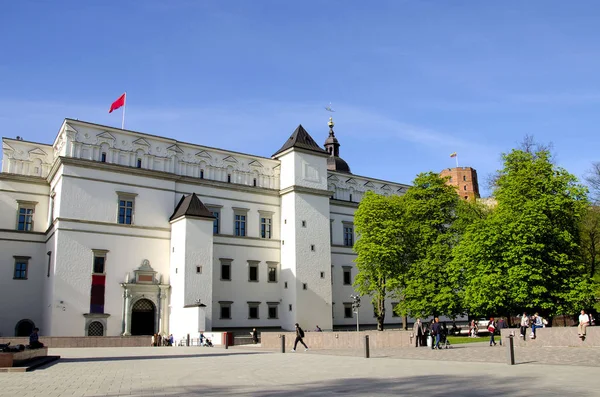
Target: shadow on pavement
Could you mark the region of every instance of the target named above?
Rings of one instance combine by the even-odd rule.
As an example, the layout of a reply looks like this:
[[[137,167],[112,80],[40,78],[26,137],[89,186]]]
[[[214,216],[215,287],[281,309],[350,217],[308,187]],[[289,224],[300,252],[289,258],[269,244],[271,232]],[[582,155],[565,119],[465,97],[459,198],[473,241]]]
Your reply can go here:
[[[279,389],[265,388],[259,390],[255,387],[226,387],[205,386],[181,387],[169,389],[148,389],[131,391],[132,396],[158,395],[165,396],[224,395],[284,397],[295,396],[312,396],[335,395],[362,396],[478,396],[486,397],[509,396],[531,396],[531,388],[522,386],[530,385],[538,380],[534,377],[504,377],[498,378],[492,375],[486,377],[480,376],[456,376],[424,375],[411,377],[392,379],[362,378],[342,379],[320,382],[312,382],[306,378],[306,383],[283,386]],[[549,394],[545,391],[543,395],[561,396],[572,395],[571,391],[566,388],[561,390],[553,387]],[[578,392],[577,396],[593,396],[592,392]],[[108,394],[115,397],[119,394]]]

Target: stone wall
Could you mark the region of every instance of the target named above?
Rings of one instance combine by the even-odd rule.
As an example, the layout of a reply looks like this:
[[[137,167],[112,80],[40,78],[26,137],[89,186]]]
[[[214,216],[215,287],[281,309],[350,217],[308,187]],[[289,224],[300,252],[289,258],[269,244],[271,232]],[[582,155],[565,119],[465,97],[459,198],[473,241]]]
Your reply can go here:
[[[530,338],[531,328],[527,328],[527,334],[525,340],[519,337],[520,333],[519,328],[502,329],[502,336],[504,339],[513,333],[515,346],[520,347],[534,348],[553,347],[600,347],[600,328],[593,326],[587,328],[585,341],[579,338],[577,327],[553,327],[537,329],[535,339]]]
[[[413,332],[407,331],[385,331],[381,332],[372,330],[371,331],[351,332],[305,332],[304,342],[308,345],[310,349],[362,349],[364,345],[364,336],[369,334],[369,344],[371,349],[394,347],[401,347],[414,345],[414,340],[411,336]],[[286,341],[286,351],[292,348],[296,337],[295,332],[261,332],[261,346],[265,348],[278,349],[281,347],[281,342],[280,335],[285,335]]]
[[[40,336],[39,341],[49,348],[67,348],[104,347],[146,347],[151,345],[151,336],[110,337],[50,337]],[[1,337],[0,344],[10,343],[14,345],[20,344],[29,345],[29,338],[25,337]]]

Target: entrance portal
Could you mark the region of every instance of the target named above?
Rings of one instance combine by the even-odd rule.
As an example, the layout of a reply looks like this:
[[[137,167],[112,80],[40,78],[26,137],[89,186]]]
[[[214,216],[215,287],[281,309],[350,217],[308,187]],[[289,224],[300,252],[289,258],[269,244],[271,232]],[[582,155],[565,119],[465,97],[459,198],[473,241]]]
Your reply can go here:
[[[156,332],[155,323],[155,315],[156,309],[154,304],[149,299],[140,299],[133,304],[131,319],[131,335],[152,335]]]

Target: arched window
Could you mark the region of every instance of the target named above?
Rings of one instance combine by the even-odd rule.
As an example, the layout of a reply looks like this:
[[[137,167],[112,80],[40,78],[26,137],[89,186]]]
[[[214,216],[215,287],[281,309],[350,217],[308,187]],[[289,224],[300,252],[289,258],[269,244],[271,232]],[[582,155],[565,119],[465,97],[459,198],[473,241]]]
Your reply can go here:
[[[89,324],[88,329],[88,336],[104,336],[104,327],[102,323],[98,321],[94,321]]]
[[[34,324],[31,320],[27,319],[22,319],[16,324],[15,329],[15,336],[19,336],[24,337],[29,336],[32,332],[34,327],[36,326]]]

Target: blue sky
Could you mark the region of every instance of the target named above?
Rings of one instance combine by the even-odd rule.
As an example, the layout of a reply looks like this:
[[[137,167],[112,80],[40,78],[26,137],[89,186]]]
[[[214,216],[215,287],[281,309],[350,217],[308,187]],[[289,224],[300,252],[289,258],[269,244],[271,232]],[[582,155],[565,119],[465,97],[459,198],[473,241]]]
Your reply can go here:
[[[409,184],[418,172],[455,166],[448,154],[458,152],[460,165],[476,167],[482,188],[488,176],[501,166],[499,154],[517,146],[526,134],[532,134],[540,142],[553,144],[558,164],[580,177],[599,159],[600,91],[600,4],[596,1],[373,1],[194,1],[190,0],[100,1],[0,1],[0,124],[3,136],[24,136],[25,140],[52,142],[63,119],[67,117],[120,127],[121,111],[108,115],[109,106],[125,89],[128,94],[126,128],[210,146],[269,156],[277,150],[300,122],[320,144],[326,139],[328,114],[323,107],[332,102],[341,154],[355,173]]]

